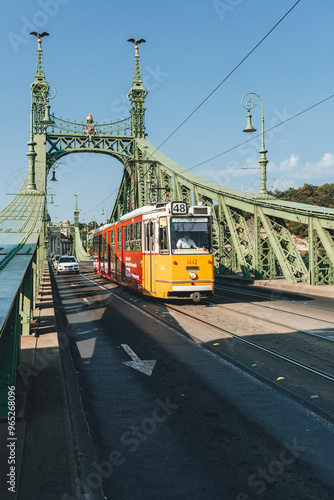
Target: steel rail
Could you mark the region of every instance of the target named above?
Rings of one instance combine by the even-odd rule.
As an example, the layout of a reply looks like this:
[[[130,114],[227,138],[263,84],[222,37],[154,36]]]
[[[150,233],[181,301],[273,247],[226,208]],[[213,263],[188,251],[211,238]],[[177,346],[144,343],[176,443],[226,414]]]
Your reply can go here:
[[[240,311],[237,311],[213,302],[208,300],[202,302],[207,303],[229,311],[233,313],[239,314],[271,324],[279,326],[290,329],[294,332],[298,332],[325,340],[329,341],[334,342],[334,338],[326,337],[312,332],[312,331],[300,329],[274,321],[264,318]],[[266,307],[265,305],[261,307]],[[322,320],[317,320],[320,321]]]
[[[334,376],[328,374],[296,360],[288,356],[283,355],[266,347],[260,345],[241,336],[229,331],[213,325],[206,321],[195,318],[191,315],[172,307],[168,304],[168,308],[173,310],[184,316],[188,317],[197,322],[203,324],[212,329],[220,332],[244,343],[247,344],[256,349],[266,353],[276,358],[280,359],[300,368],[313,374],[321,377],[334,383]],[[158,317],[161,321],[165,321],[167,323],[172,324],[165,319],[145,309],[145,311],[154,316]],[[175,328],[175,325],[172,326]]]
[[[265,322],[293,330],[294,332],[298,332],[325,340],[329,341],[334,342],[334,338],[332,338],[320,335],[311,331],[297,328],[281,323],[257,316],[251,314],[246,312],[238,311],[214,302],[207,300],[206,303],[225,309],[234,313],[239,314],[246,316]],[[306,318],[312,319],[315,321],[320,321],[325,322],[330,324],[334,324],[334,322],[329,321],[303,315],[299,315],[298,313],[291,312],[280,309],[270,308],[269,306],[265,306],[261,304],[253,304],[257,307],[261,307],[265,309],[270,309],[277,312],[282,312],[286,314],[290,314]],[[232,302],[237,303],[241,301],[233,299],[227,298]]]
[[[265,298],[268,300],[268,296],[267,296],[256,291],[251,293],[246,291],[238,290],[238,293],[254,297]],[[334,313],[334,310],[332,309],[320,306],[316,306],[308,304],[302,304],[306,307],[313,309],[317,309],[326,311]],[[231,288],[220,285],[215,281],[215,293],[218,287],[218,289],[223,289],[228,290],[233,292],[234,287],[239,285],[233,284],[233,288]],[[284,290],[278,290],[280,292],[288,293],[292,294],[296,294],[296,292],[292,292]],[[270,301],[280,301],[281,299],[274,298],[270,298]],[[290,302],[294,302],[296,301],[290,300],[288,301]],[[269,290],[273,291],[277,291],[273,289],[272,289]],[[239,286],[244,286],[245,285],[241,285]],[[261,307],[265,307],[267,306],[263,306]]]

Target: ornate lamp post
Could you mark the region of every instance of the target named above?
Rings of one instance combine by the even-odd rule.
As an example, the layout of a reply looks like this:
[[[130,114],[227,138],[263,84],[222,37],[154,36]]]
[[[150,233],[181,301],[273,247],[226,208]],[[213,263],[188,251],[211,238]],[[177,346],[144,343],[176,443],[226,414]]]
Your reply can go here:
[[[266,169],[268,162],[266,157],[266,153],[269,152],[265,149],[264,136],[264,123],[263,102],[261,98],[258,94],[252,92],[244,95],[241,101],[242,106],[248,111],[247,118],[247,126],[243,131],[247,133],[251,133],[256,131],[256,129],[252,127],[250,110],[253,108],[258,107],[261,109],[262,121],[262,146],[259,152],[261,155],[259,162],[261,171],[261,185],[259,193],[259,197],[267,198],[271,197],[268,194],[266,185],[267,177],[266,173]]]

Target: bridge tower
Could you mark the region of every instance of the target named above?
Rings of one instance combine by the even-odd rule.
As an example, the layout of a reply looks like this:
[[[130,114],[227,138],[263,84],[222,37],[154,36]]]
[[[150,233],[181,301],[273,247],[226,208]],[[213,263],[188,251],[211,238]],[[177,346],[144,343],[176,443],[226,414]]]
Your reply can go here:
[[[135,47],[135,54],[134,71],[132,87],[128,94],[128,98],[131,103],[131,132],[134,137],[138,137],[145,138],[145,109],[144,104],[145,98],[147,94],[147,90],[143,86],[141,74],[140,62],[138,49],[140,48],[136,42]]]
[[[31,97],[30,124],[30,131],[29,150],[27,154],[29,161],[29,167],[27,179],[27,188],[30,192],[35,190],[44,195],[46,194],[46,180],[48,171],[46,158],[45,139],[46,127],[53,124],[49,114],[50,110],[49,100],[55,96],[55,89],[45,78],[42,47],[42,39],[39,34],[37,41],[38,44],[36,70],[34,82],[30,85]],[[54,90],[54,94],[51,98],[51,85]]]

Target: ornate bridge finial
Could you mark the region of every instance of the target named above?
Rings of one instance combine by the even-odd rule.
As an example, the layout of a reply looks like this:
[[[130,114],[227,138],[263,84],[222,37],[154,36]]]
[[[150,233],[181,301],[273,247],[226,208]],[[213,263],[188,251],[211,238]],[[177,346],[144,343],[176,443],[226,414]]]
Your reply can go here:
[[[30,34],[35,36],[39,39],[37,40],[40,45],[42,41],[41,38],[45,36],[49,36],[49,33],[45,32],[39,33],[35,31],[31,32],[30,33]]]
[[[35,31],[30,32],[30,34],[37,37],[38,46],[37,55],[36,78],[34,79],[41,80],[45,80],[43,64],[42,51],[41,45],[42,41],[42,37],[50,35],[46,32],[39,33]]]
[[[131,38],[130,39],[126,40],[135,44],[135,49],[137,52],[139,48],[139,44],[142,43],[146,42],[146,40],[141,38],[142,39],[135,40],[137,39]]]

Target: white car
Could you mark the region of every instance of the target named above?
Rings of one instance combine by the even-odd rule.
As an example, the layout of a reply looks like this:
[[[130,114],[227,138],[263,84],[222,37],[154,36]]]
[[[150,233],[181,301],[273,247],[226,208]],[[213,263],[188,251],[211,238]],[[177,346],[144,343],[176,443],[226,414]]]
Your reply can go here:
[[[73,272],[78,274],[79,272],[79,264],[75,257],[73,256],[61,256],[58,261],[57,266],[57,274],[59,274],[65,272]]]

